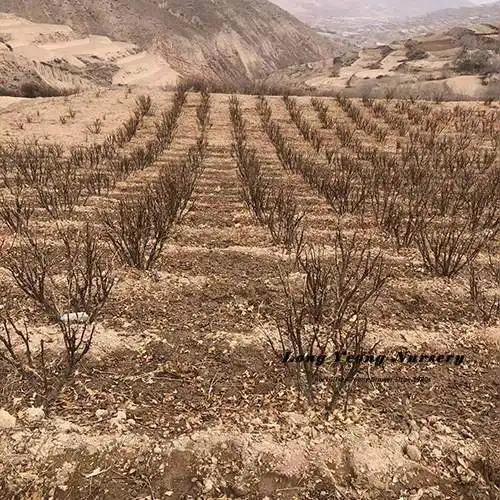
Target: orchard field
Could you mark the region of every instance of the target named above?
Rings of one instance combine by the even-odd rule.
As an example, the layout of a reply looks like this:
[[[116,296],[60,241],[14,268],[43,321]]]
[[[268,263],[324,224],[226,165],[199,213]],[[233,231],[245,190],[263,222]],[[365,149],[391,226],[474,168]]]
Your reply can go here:
[[[442,102],[194,93],[180,88],[176,91],[108,90],[61,98],[22,100],[0,107],[0,200],[1,283],[0,376],[0,498],[326,498],[405,498],[498,498],[500,490],[499,422],[500,202],[500,109],[496,103]],[[414,362],[316,364],[310,362],[282,363],[286,350],[297,356],[341,353],[392,357],[397,353],[433,356]],[[437,355],[465,355],[463,364],[446,363]]]

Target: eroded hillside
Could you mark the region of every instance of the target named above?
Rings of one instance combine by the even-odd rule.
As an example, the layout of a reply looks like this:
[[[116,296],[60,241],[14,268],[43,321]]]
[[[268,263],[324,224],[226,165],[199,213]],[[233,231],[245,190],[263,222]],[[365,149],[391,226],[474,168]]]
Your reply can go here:
[[[113,41],[107,37],[92,35],[81,37],[68,26],[51,24],[37,24],[10,14],[0,14],[0,94],[33,97],[39,95],[63,93],[118,84],[164,85],[175,84],[179,76],[160,55],[151,51],[143,51],[137,46],[131,43]]]
[[[261,76],[273,70],[294,64],[318,59],[334,53],[336,47],[329,41],[278,7],[265,0],[252,0],[238,1],[220,0],[216,2],[171,0],[161,3],[145,0],[106,0],[98,2],[85,0],[76,3],[65,0],[7,0],[2,3],[2,10],[15,13],[35,22],[67,24],[83,35],[91,33],[138,44],[143,48],[155,47],[175,70],[183,74],[209,76],[213,78],[237,78]]]

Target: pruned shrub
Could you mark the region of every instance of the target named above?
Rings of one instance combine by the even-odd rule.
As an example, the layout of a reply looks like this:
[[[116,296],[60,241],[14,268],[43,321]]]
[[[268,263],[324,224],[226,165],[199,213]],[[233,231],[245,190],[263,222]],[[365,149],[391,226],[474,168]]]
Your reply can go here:
[[[261,224],[265,224],[267,219],[267,214],[271,185],[269,181],[265,179],[261,171],[261,167],[254,149],[245,149],[243,153],[235,156],[238,166],[238,171],[241,182],[242,190],[242,196],[246,204],[252,213]]]
[[[197,121],[198,129],[202,132],[206,132],[209,127],[210,123],[210,105],[211,107],[210,99],[210,95],[207,91],[203,90],[201,93],[201,99],[200,103],[197,107],[196,113],[197,115]]]
[[[51,169],[48,173],[48,177],[45,183],[39,183],[35,186],[41,206],[47,211],[50,216],[56,219],[65,216],[71,216],[77,205],[86,203],[89,194],[85,192],[85,186],[83,181],[76,169],[68,162],[59,166],[59,169]]]
[[[334,122],[332,117],[329,113],[329,109],[327,104],[324,101],[317,98],[312,98],[311,103],[317,114],[320,120],[322,125],[324,129],[329,129],[333,128]]]
[[[92,134],[97,135],[101,133],[103,125],[103,120],[99,118],[96,118],[91,124],[87,125],[86,130]]]
[[[355,139],[355,129],[345,124],[339,123],[336,126],[336,133],[341,143],[342,147],[351,147]]]
[[[323,376],[332,386],[325,404],[328,411],[332,410],[360,371],[360,363],[355,363],[347,367],[340,363],[335,374],[320,373],[320,363],[310,363],[323,357],[329,352],[347,352],[355,354],[370,352],[374,346],[367,349],[366,342],[368,319],[367,306],[376,301],[388,278],[380,254],[371,252],[371,241],[364,240],[357,235],[346,237],[337,229],[334,240],[334,252],[332,257],[327,257],[322,249],[315,247],[307,247],[299,258],[299,265],[303,278],[298,286],[290,276],[282,272],[283,300],[279,308],[280,313],[275,317],[278,327],[281,351],[271,340],[271,347],[281,359],[291,355],[298,361],[287,365],[293,371],[298,388],[306,395],[311,403],[316,402],[315,389]]]
[[[441,220],[434,223],[420,223],[416,237],[416,242],[424,263],[425,268],[434,275],[446,277],[452,277],[458,274],[468,262],[472,262],[476,257],[496,235],[500,229],[499,225],[489,228],[471,228],[469,221],[464,221],[457,217],[446,220]]]
[[[20,244],[11,248],[4,260],[4,265],[10,273],[18,288],[36,304],[38,308],[44,312],[53,320],[60,321],[63,315],[69,313],[86,313],[90,322],[95,321],[108,299],[114,284],[114,278],[111,266],[88,224],[85,229],[69,228],[65,230],[58,229],[57,235],[63,246],[62,252],[45,241],[40,243],[29,231],[21,236]]]
[[[137,109],[141,116],[143,117],[151,114],[152,101],[150,96],[140,95],[140,96],[136,98],[136,101]]]
[[[157,190],[159,196],[173,200],[175,215],[175,222],[180,223],[192,208],[191,198],[197,181],[203,170],[203,163],[206,156],[207,146],[206,140],[200,137],[195,145],[190,148],[187,154],[186,159],[180,162],[163,167],[160,173],[158,180],[154,185],[154,189]]]
[[[271,233],[274,242],[283,245],[288,252],[295,251],[298,257],[301,254],[304,243],[304,230],[303,223],[305,215],[304,211],[300,210],[295,196],[292,190],[281,187],[273,191],[269,199],[267,219],[267,224]]]
[[[57,327],[62,337],[64,345],[62,352],[49,352],[43,339],[36,346],[29,328],[25,322],[23,328],[16,324],[9,314],[2,319],[3,325],[0,331],[0,359],[4,360],[28,385],[33,394],[35,405],[43,405],[46,411],[50,410],[64,387],[70,384],[80,363],[90,350],[96,326],[88,323],[80,324],[58,323]]]
[[[34,206],[32,200],[19,189],[16,193],[13,200],[8,200],[4,198],[0,206],[0,218],[8,227],[13,233],[21,233],[27,230],[29,222],[34,212]]]
[[[115,186],[116,182],[115,178],[112,173],[100,168],[95,168],[87,173],[84,178],[83,182],[88,194],[92,196],[95,195],[100,196],[104,194],[109,194],[109,191]]]
[[[251,212],[262,225],[266,224],[267,218],[267,213],[271,187],[269,181],[265,179],[261,171],[261,165],[257,158],[256,150],[247,146],[246,126],[246,122],[243,117],[239,101],[234,95],[230,99],[230,117],[233,127],[233,140],[231,152],[232,156],[236,161],[238,169],[238,173],[241,183],[241,191],[243,199]]]
[[[176,218],[178,201],[170,197],[164,198],[164,193],[152,186],[148,186],[138,198],[127,198],[119,201],[115,209],[108,213],[102,213],[100,218],[105,230],[106,237],[123,263],[141,270],[150,270],[158,259],[165,244],[170,236],[171,230]]]

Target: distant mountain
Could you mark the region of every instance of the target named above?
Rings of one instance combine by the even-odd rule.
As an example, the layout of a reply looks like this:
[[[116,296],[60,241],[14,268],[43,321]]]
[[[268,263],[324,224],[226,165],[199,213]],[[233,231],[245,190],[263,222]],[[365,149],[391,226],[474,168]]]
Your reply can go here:
[[[447,26],[445,30],[422,36],[408,37],[355,51],[351,51],[338,58],[290,67],[273,73],[265,79],[265,84],[301,88],[305,91],[315,90],[331,94],[340,92],[346,95],[355,97],[370,96],[380,98],[390,94],[397,97],[417,96],[430,99],[439,96],[448,99],[500,99],[500,45],[499,28],[489,23],[484,25],[478,24],[474,28],[454,27]]]
[[[491,24],[498,27],[500,23],[500,1],[470,7],[452,8],[435,11],[425,15],[406,19],[384,20],[379,21],[371,20],[369,24],[361,20],[336,20],[326,21],[321,25],[320,29],[333,39],[338,39],[342,37],[348,37],[353,44],[358,46],[371,46],[377,43],[387,43],[393,40],[412,37],[436,32],[440,32],[457,27],[474,28],[481,24]]]
[[[203,75],[219,79],[236,78],[255,78],[289,65],[323,58],[341,52],[344,47],[338,47],[332,42],[267,0],[113,0],[1,0],[0,11],[13,13],[35,22],[65,24],[83,37],[90,33],[107,36],[113,39],[137,44],[140,48],[153,50],[162,55],[174,70],[183,75]]]
[[[467,0],[421,0],[417,2],[402,2],[398,0],[346,0],[342,1],[336,0],[271,0],[276,4],[293,14],[303,21],[313,25],[323,25],[333,18],[364,19],[366,23],[375,20],[394,18],[402,18],[423,15],[433,11],[449,8],[475,6],[474,2]]]
[[[420,17],[410,19],[408,24],[423,24],[427,23],[431,25],[443,25],[450,24],[455,26],[459,24],[465,25],[475,22],[493,22],[496,26],[500,21],[500,1],[486,2],[476,6],[456,8],[449,8],[436,11]]]

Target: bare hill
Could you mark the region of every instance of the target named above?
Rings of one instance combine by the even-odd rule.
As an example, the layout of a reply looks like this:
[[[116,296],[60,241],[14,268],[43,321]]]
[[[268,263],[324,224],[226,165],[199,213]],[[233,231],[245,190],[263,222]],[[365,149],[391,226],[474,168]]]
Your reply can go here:
[[[71,92],[76,90],[116,84],[163,85],[175,84],[179,76],[160,55],[150,51],[141,50],[138,46],[131,43],[114,41],[107,37],[94,35],[80,36],[66,25],[34,23],[14,15],[0,13],[0,94],[15,96],[27,96],[31,97]]]
[[[35,22],[67,24],[82,36],[91,33],[138,44],[142,48],[153,48],[165,57],[175,70],[182,74],[229,78],[256,77],[289,65],[319,59],[335,52],[335,45],[275,5],[265,0],[220,0],[213,2],[198,0],[171,0],[159,3],[148,0],[84,0],[77,2],[65,0],[4,0],[1,7],[4,11],[15,13]]]
[[[298,86],[308,91],[314,90],[340,92],[355,96],[370,95],[382,97],[390,93],[404,97],[411,95],[426,98],[437,97],[463,99],[475,99],[500,98],[500,41],[496,26],[484,25],[471,29],[455,27],[446,31],[398,41],[345,53],[342,57],[301,65],[297,65],[275,72],[266,79],[266,84],[285,86]]]
[[[424,0],[417,2],[402,2],[395,0],[348,0],[344,1],[318,0],[271,0],[276,4],[304,21],[315,25],[323,24],[330,19],[340,18],[363,19],[368,23],[375,19],[402,18],[423,15],[430,12],[442,9],[469,6],[474,4],[468,0]]]

